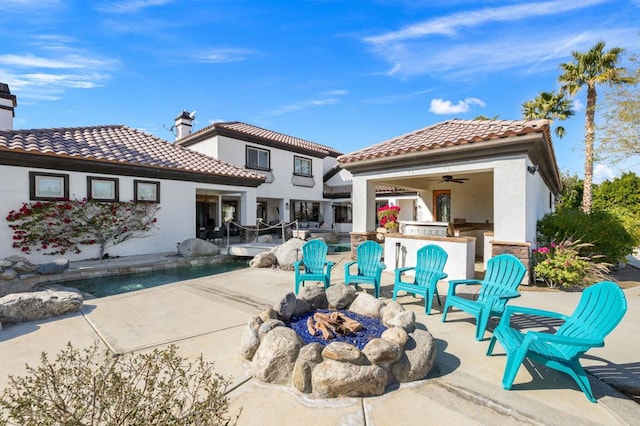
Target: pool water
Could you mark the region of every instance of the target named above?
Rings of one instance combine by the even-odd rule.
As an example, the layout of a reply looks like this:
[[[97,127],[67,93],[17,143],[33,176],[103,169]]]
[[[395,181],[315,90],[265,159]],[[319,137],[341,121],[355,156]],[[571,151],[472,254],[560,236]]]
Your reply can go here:
[[[68,281],[62,284],[67,287],[72,287],[98,298],[150,288],[186,280],[223,273],[248,267],[248,261],[238,260],[233,260],[204,265],[187,267],[172,268],[146,272],[121,275],[115,275],[88,279]]]

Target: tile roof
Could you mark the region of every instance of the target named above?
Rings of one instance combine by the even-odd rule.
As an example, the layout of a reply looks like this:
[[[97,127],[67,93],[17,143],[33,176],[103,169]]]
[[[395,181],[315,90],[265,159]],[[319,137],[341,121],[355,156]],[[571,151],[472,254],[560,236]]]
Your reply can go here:
[[[390,157],[410,153],[480,142],[513,136],[520,136],[532,133],[544,133],[550,142],[549,120],[467,120],[453,119],[444,122],[435,124],[404,135],[399,136],[355,152],[343,155],[338,157],[338,162],[343,164],[379,158]]]
[[[254,173],[174,144],[143,132],[123,125],[100,126],[0,131],[0,151],[51,156],[62,158],[89,160],[101,162],[202,174],[209,174],[226,177],[264,181],[262,177]]]
[[[343,154],[331,147],[288,135],[237,121],[230,122],[218,122],[197,131],[182,139],[177,142],[182,145],[188,145],[191,140],[196,139],[207,133],[228,131],[237,135],[238,137],[247,136],[268,142],[274,142],[281,145],[305,150],[326,156],[337,156]]]

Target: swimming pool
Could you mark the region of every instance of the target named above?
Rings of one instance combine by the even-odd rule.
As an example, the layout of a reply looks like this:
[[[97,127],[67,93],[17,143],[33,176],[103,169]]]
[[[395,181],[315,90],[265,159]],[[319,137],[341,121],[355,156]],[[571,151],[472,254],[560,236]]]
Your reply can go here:
[[[121,275],[115,275],[86,279],[69,281],[63,282],[64,286],[74,288],[98,298],[150,288],[186,280],[223,273],[248,267],[248,261],[242,260],[229,260],[231,261],[218,262],[204,265],[181,267]]]

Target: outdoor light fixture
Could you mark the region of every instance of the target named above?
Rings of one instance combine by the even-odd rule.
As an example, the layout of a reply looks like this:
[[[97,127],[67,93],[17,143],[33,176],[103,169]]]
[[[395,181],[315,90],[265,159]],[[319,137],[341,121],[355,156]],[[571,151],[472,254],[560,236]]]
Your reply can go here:
[[[539,167],[538,165],[532,165],[527,167],[529,173],[533,175],[538,171]]]

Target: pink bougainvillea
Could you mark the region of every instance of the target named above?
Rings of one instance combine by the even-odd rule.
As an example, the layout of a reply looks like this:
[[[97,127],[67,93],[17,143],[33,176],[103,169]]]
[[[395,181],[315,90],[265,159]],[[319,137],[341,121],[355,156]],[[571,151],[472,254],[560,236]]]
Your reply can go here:
[[[49,255],[72,253],[80,253],[82,245],[100,244],[99,258],[103,257],[106,247],[116,245],[129,239],[139,237],[151,230],[156,222],[155,214],[160,207],[154,203],[120,202],[103,202],[83,199],[53,202],[39,202],[25,203],[17,210],[11,210],[5,218],[14,232],[12,246],[27,255],[33,250]]]
[[[397,222],[400,209],[400,206],[386,205],[378,208],[377,212],[377,216],[379,221],[379,225],[384,228],[388,230],[397,230],[398,222]]]

